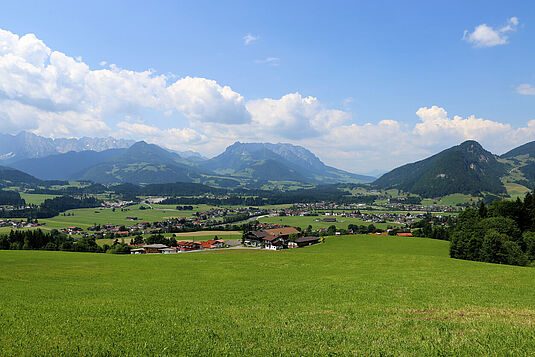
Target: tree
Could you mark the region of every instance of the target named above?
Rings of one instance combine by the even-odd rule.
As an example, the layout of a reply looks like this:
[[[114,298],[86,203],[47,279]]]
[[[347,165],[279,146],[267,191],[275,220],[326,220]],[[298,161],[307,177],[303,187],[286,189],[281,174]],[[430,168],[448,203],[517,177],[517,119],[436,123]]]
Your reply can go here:
[[[336,233],[336,226],[334,225],[332,225],[328,227],[327,231],[327,235],[335,235]]]
[[[535,232],[526,232],[523,234],[523,238],[524,244],[526,247],[526,254],[528,259],[535,260]]]
[[[491,230],[484,236],[481,248],[481,260],[486,262],[497,263],[503,264],[507,262],[507,252],[503,244],[509,239],[505,234],[502,234],[494,230]]]

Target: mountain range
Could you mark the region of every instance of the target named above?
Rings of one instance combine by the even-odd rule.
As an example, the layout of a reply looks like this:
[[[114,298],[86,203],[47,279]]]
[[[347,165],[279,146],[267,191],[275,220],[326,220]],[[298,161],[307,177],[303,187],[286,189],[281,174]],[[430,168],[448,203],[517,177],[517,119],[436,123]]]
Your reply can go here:
[[[97,148],[101,150],[72,151],[37,157],[48,151],[34,151],[27,149],[23,156],[35,156],[12,162],[8,161],[8,165],[43,180],[87,180],[105,184],[118,183],[151,184],[157,183],[184,182],[202,183],[218,187],[236,187],[240,186],[257,188],[268,183],[278,182],[283,185],[310,185],[324,183],[350,182],[354,183],[374,181],[373,177],[349,173],[326,165],[308,150],[302,147],[289,144],[243,143],[237,142],[230,146],[221,154],[211,159],[207,159],[192,151],[181,152],[171,151],[142,141],[125,148],[105,149],[105,143]],[[20,137],[28,136],[33,141],[39,141],[31,134]],[[48,145],[49,152],[57,150]],[[118,145],[128,144],[124,142],[114,142]]]
[[[131,140],[117,139],[109,137],[107,138],[94,138],[84,137],[79,139],[73,138],[61,138],[55,139],[43,137],[29,132],[22,132],[16,135],[0,134],[0,162],[4,164],[32,158],[40,158],[56,154],[66,153],[72,151],[76,152],[89,150],[94,151],[101,151],[118,148],[128,148],[135,142]]]
[[[527,143],[499,156],[487,151],[477,141],[470,140],[419,161],[401,166],[376,179],[369,176],[354,174],[325,165],[317,156],[303,147],[282,143],[233,143],[223,152],[210,160],[192,151],[172,151],[142,141],[135,143],[110,138],[100,139],[49,139],[26,133],[22,133],[16,136],[4,135],[0,148],[4,152],[10,147],[12,155],[5,155],[0,168],[0,184],[7,186],[19,179],[28,185],[43,180],[85,180],[106,184],[125,183],[142,184],[155,184],[179,182],[199,183],[214,187],[233,188],[306,187],[320,184],[343,183],[369,183],[371,187],[379,189],[396,189],[426,197],[439,197],[454,193],[460,193],[476,195],[487,194],[502,196],[514,191],[524,192],[535,186],[535,142]],[[74,149],[63,153],[58,151]],[[82,150],[88,146],[92,150]]]

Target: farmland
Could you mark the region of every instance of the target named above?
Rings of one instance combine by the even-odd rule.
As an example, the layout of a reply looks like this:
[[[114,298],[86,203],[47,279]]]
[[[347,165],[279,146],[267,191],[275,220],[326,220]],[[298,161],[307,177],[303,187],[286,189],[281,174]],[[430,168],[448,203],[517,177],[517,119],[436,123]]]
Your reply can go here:
[[[168,218],[175,217],[187,217],[192,216],[195,212],[207,210],[214,207],[207,205],[196,205],[192,211],[177,211],[174,206],[158,205],[152,205],[153,209],[139,210],[140,206],[148,207],[148,205],[134,205],[125,210],[106,208],[97,208],[79,209],[67,211],[65,217],[63,214],[49,219],[43,219],[39,221],[46,224],[46,228],[63,228],[67,226],[78,226],[82,228],[87,228],[95,224],[113,224],[120,225],[129,223],[126,218],[131,216],[135,216],[141,221],[161,221]]]
[[[256,355],[399,354],[440,355],[526,355],[535,349],[535,279],[533,269],[450,259],[448,255],[448,242],[414,238],[353,236],[328,238],[325,244],[282,252],[254,251],[223,251],[172,255],[120,256],[105,254],[21,251],[0,251],[0,298],[4,306],[0,311],[0,354],[7,355]]]

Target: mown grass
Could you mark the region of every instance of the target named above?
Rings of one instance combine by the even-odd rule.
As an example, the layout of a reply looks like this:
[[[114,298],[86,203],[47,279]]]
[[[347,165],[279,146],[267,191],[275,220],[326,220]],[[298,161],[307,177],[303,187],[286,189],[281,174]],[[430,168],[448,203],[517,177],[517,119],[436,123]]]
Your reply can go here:
[[[57,197],[58,197],[58,195],[40,194],[30,194],[21,192],[20,195],[26,202],[28,204],[40,205],[42,203],[47,199],[51,199]]]
[[[372,355],[529,355],[535,348],[535,275],[533,269],[448,259],[448,242],[411,238],[353,236],[328,239],[325,244],[282,252],[232,250],[191,254],[130,256],[79,253],[16,251],[0,251],[0,354],[5,355]]]

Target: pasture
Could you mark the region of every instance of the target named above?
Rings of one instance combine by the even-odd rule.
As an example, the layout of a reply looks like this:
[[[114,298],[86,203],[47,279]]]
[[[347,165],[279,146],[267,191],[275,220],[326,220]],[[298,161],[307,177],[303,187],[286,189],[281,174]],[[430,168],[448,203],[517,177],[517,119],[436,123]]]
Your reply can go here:
[[[26,202],[28,204],[40,205],[41,204],[47,199],[51,199],[57,197],[58,197],[58,195],[40,194],[32,194],[21,192],[20,195]]]
[[[102,254],[33,251],[0,251],[0,338],[0,355],[355,355],[527,355],[535,350],[535,277],[534,269],[449,259],[447,242],[414,238],[351,236],[326,239],[326,243],[310,247],[277,252],[254,250],[230,250],[193,254],[126,256]]]
[[[67,214],[75,214],[70,216],[61,214],[57,216],[47,219],[41,219],[40,222],[45,223],[47,228],[54,229],[64,228],[70,226],[75,226],[83,228],[87,228],[96,224],[132,225],[144,221],[160,221],[174,217],[191,217],[195,212],[208,210],[215,206],[201,205],[195,205],[193,211],[175,210],[176,206],[164,205],[151,205],[152,209],[139,210],[140,206],[148,207],[149,205],[144,205],[136,205],[130,206],[123,210],[119,208],[114,211],[110,208],[92,208],[71,210],[64,213]],[[126,217],[137,217],[138,221],[129,221]]]

